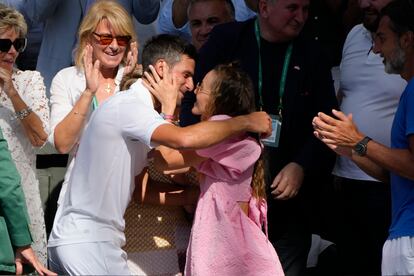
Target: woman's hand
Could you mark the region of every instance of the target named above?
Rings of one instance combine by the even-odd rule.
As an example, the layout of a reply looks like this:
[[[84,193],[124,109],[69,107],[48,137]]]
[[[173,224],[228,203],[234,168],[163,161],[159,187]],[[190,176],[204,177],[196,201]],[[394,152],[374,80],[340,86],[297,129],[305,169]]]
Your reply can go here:
[[[164,61],[163,70],[163,76],[161,79],[160,77],[155,69],[152,65],[149,65],[149,69],[151,70],[151,74],[147,72],[144,72],[143,80],[143,84],[151,93],[161,104],[162,108],[162,112],[169,115],[173,114],[177,103],[177,99],[179,91],[179,86],[177,81],[173,77],[170,72],[168,65]]]
[[[57,275],[57,274],[49,270],[42,265],[38,260],[33,250],[30,246],[27,246],[23,247],[18,247],[16,250],[15,262],[16,266],[16,275],[21,275],[23,272],[23,264],[26,263],[30,264],[36,271],[39,275]]]
[[[16,94],[17,94],[17,92],[14,87],[12,80],[12,72],[1,67],[0,68],[0,85],[3,89],[3,90],[9,98],[10,98]]]
[[[128,51],[126,64],[124,70],[123,75],[126,75],[134,71],[135,68],[137,64],[138,56],[138,50],[137,41],[136,43],[135,41],[130,43],[130,50]]]
[[[99,76],[100,62],[101,61],[97,60],[93,63],[93,47],[89,44],[88,43],[85,47],[83,57],[83,65],[85,74],[86,82],[86,88],[93,94],[95,94],[99,86]]]

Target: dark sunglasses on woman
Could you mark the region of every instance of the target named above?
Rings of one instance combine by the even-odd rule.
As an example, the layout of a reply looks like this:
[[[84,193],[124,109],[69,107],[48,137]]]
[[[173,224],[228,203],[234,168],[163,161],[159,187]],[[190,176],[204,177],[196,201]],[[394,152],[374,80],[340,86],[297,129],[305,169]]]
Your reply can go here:
[[[27,39],[25,38],[18,38],[13,41],[13,42],[9,39],[0,39],[0,51],[3,52],[8,52],[11,48],[12,44],[13,46],[17,52],[22,52],[25,50],[27,43]]]
[[[114,39],[116,39],[119,46],[127,46],[130,40],[131,40],[131,36],[126,35],[124,36],[113,36],[109,34],[99,34],[95,32],[92,33],[97,36],[99,38],[98,40],[100,44],[100,45],[104,45],[106,46],[111,44]]]

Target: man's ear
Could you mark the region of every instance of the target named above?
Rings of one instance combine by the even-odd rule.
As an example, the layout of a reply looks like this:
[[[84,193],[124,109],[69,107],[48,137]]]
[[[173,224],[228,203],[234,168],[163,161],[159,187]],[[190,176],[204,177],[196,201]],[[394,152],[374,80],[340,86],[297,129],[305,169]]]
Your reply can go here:
[[[400,44],[403,49],[414,48],[414,35],[413,31],[408,31],[401,35],[400,40]]]
[[[262,17],[267,18],[268,16],[268,5],[267,0],[258,0],[258,12]]]
[[[154,67],[160,78],[163,78],[164,70],[166,70],[165,65],[166,64],[164,59],[158,59],[155,63]]]

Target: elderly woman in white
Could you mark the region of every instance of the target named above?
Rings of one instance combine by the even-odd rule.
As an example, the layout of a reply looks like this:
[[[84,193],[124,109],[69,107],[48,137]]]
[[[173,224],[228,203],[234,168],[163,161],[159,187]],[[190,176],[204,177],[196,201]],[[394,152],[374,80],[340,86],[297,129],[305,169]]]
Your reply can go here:
[[[21,71],[15,68],[14,64],[19,54],[25,50],[27,26],[22,15],[15,10],[0,3],[0,127],[8,143],[11,154],[21,178],[21,182],[25,196],[30,220],[30,226],[33,238],[33,247],[40,261],[46,266],[46,233],[42,206],[39,189],[39,183],[36,176],[36,160],[35,147],[40,147],[46,142],[48,135],[49,107],[42,76],[36,71]]]

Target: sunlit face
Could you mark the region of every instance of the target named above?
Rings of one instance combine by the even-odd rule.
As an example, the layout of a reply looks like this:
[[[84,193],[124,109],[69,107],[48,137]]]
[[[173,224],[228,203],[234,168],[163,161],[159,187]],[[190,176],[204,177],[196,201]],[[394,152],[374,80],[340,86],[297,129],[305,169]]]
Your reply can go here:
[[[19,54],[14,47],[15,46],[11,46],[11,48],[6,52],[1,52],[0,50],[0,67],[5,69],[12,72],[13,66]],[[12,42],[19,37],[17,33],[15,32],[14,28],[10,28],[5,32],[1,34],[0,33],[0,38],[3,39],[10,39]]]
[[[398,35],[391,30],[390,25],[390,19],[387,15],[381,18],[377,32],[375,38],[374,49],[373,49],[375,53],[379,53],[383,58],[383,62],[385,65],[385,71],[388,73],[400,74],[403,71],[406,59],[404,50],[401,48],[400,41]]]
[[[92,39],[93,55],[95,60],[97,59],[101,62],[101,67],[108,69],[112,69],[118,67],[122,60],[125,54],[127,46],[120,46],[115,38],[112,40],[111,44],[107,45],[101,45],[99,42],[99,37],[91,33]],[[108,20],[104,19],[96,26],[95,33],[101,35],[105,34],[108,35],[112,35],[113,37],[121,35],[126,35],[124,34],[119,34],[115,32]]]
[[[203,1],[192,3],[189,9],[188,14],[188,19],[190,27],[192,38],[192,43],[198,51],[207,40],[210,33],[214,26],[222,23],[229,22],[233,20],[231,13],[228,6],[225,1],[215,0],[206,0],[208,1]]]
[[[196,95],[196,101],[193,108],[192,109],[192,113],[196,115],[206,115],[207,109],[207,107],[212,99],[211,92],[213,88],[213,85],[214,81],[217,77],[217,75],[213,69],[212,71],[208,72],[201,83],[198,85],[194,91]]]
[[[186,55],[182,55],[179,62],[174,65],[171,70],[172,75],[178,83],[180,86],[180,92],[177,99],[177,105],[179,106],[181,105],[181,101],[187,91],[192,91],[194,88],[193,78],[195,65],[195,60],[191,58]]]
[[[308,17],[309,4],[309,0],[260,0],[259,8],[263,24],[266,24],[269,35],[281,41],[288,41],[293,39],[298,36],[304,25]]]
[[[363,13],[363,24],[365,28],[372,32],[374,32],[377,30],[379,22],[379,14],[382,8],[386,6],[391,0],[359,0],[359,6]]]

